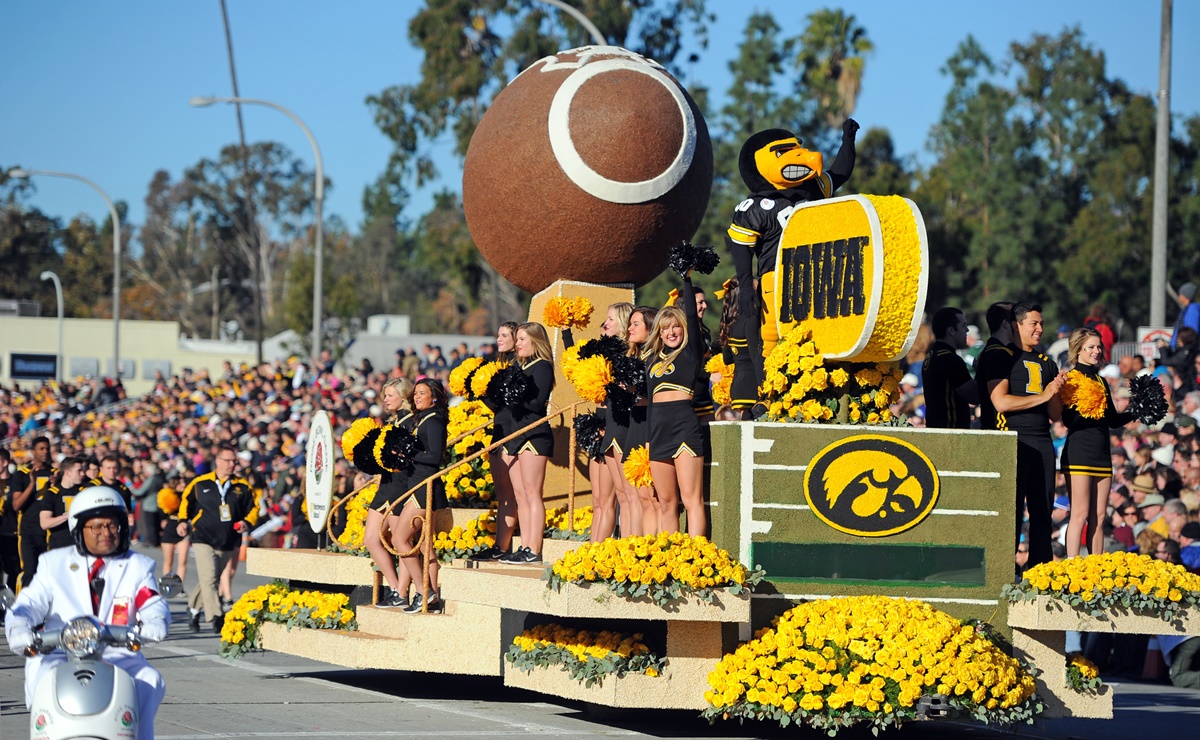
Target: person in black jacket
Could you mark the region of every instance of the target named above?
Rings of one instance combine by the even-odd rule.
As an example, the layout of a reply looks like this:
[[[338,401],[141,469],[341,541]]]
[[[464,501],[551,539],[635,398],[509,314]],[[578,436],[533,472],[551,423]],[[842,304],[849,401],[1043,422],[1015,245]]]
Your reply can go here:
[[[214,632],[220,634],[224,612],[218,588],[219,577],[231,560],[237,557],[241,542],[241,534],[254,526],[258,519],[259,502],[249,482],[243,478],[232,477],[238,459],[233,446],[221,445],[215,455],[213,472],[197,476],[184,491],[180,506],[177,533],[180,537],[190,535],[199,583],[189,595],[189,626],[194,633],[200,630],[200,610],[202,606],[212,622]]]
[[[555,446],[549,422],[543,422],[504,445],[505,458],[516,458],[509,470],[518,508],[517,512],[523,547],[500,558],[503,563],[540,563],[545,517],[543,490],[546,468]],[[546,329],[539,323],[526,323],[519,326],[516,337],[516,357],[529,383],[530,390],[522,401],[508,407],[511,414],[511,433],[519,430],[545,416],[554,384],[554,371],[551,349]]]
[[[413,414],[404,424],[417,436],[418,452],[411,458],[412,469],[408,479],[410,486],[418,486],[413,495],[403,503],[393,535],[393,546],[401,555],[401,564],[418,587],[423,581],[420,553],[406,554],[413,549],[415,536],[419,534],[423,525],[415,520],[425,518],[428,488],[421,483],[441,470],[447,442],[447,393],[441,382],[432,378],[425,378],[418,381],[413,392]],[[443,605],[438,592],[438,562],[436,556],[429,560],[429,591],[423,596],[419,592],[404,611],[408,613],[422,612],[422,599],[427,603],[427,612],[441,613]],[[443,479],[439,477],[433,481],[432,508],[436,510],[448,507]]]
[[[1106,380],[1098,376],[1104,351],[1101,334],[1088,326],[1074,330],[1069,339],[1068,362],[1075,367],[1067,376],[1060,394],[1062,398],[1062,420],[1068,431],[1060,462],[1060,469],[1067,475],[1071,501],[1066,543],[1067,557],[1080,555],[1082,533],[1086,525],[1090,554],[1104,553],[1104,537],[1099,518],[1106,513],[1112,478],[1112,461],[1109,442],[1109,429],[1122,427],[1134,420],[1133,414],[1116,412]]]

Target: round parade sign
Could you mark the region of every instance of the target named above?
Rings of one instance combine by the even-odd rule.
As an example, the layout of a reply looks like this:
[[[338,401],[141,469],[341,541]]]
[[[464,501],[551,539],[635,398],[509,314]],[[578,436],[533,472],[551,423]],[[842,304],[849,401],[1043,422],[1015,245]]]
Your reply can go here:
[[[308,521],[314,532],[320,533],[324,530],[330,509],[334,482],[334,467],[332,431],[328,414],[324,411],[316,411],[310,428],[306,451],[306,489]]]

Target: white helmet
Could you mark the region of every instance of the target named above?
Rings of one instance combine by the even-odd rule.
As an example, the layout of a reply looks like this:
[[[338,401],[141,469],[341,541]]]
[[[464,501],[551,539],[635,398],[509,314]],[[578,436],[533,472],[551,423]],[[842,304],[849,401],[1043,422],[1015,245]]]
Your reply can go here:
[[[125,504],[123,499],[117,491],[107,486],[95,486],[85,489],[75,496],[70,506],[68,514],[68,527],[79,553],[85,556],[93,554],[86,549],[83,537],[84,526],[89,520],[99,517],[108,517],[117,521],[119,532],[117,549],[111,555],[121,555],[129,549],[131,536]]]

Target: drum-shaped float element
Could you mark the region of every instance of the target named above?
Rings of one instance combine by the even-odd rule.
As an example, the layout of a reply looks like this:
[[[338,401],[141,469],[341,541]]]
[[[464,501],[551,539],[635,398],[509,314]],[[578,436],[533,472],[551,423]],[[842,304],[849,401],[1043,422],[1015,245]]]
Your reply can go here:
[[[587,47],[556,53],[529,66],[496,97],[472,137],[464,164],[463,205],[470,233],[486,259],[503,277],[534,294],[561,279],[603,284],[649,282],[665,268],[669,247],[692,237],[704,216],[711,188],[713,169],[711,144],[703,116],[686,91],[657,63],[620,47]]]
[[[922,217],[914,202],[898,196],[852,195],[798,206],[788,215],[780,243],[771,299],[781,337],[799,323],[812,331],[815,344],[826,358],[864,362],[891,362],[906,355],[918,333],[925,304],[928,275],[928,241]]]

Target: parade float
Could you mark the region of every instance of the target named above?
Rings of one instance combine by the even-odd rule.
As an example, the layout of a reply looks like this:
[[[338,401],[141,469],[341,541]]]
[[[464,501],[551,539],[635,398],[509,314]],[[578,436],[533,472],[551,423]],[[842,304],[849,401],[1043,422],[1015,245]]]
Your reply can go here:
[[[620,48],[587,47],[555,54],[527,68],[498,96],[478,127],[465,160],[463,191],[467,223],[483,255],[503,276],[534,294],[528,318],[551,327],[558,380],[547,411],[559,444],[546,484],[547,514],[544,566],[471,563],[468,555],[492,543],[491,476],[485,459],[492,440],[482,397],[498,370],[473,360],[450,377],[451,390],[463,399],[450,423],[452,459],[443,471],[453,508],[427,514],[437,533],[418,545],[443,562],[440,578],[445,614],[411,615],[376,607],[381,579],[361,547],[369,489],[329,502],[334,435],[325,427],[310,436],[309,513],[315,529],[324,530],[331,513],[347,524],[326,550],[251,550],[247,570],[281,582],[243,597],[224,624],[225,654],[258,647],[351,667],[502,677],[503,684],[610,707],[692,709],[712,719],[749,718],[810,725],[831,732],[861,722],[880,730],[913,719],[957,716],[998,725],[1032,721],[1039,716],[1111,717],[1112,694],[1085,662],[1062,653],[1067,628],[1200,635],[1197,583],[1144,560],[1096,565],[1096,573],[1045,572],[1012,586],[1016,436],[1005,432],[916,429],[901,425],[889,410],[900,394],[896,361],[908,352],[922,319],[929,266],[925,229],[916,203],[894,196],[829,196],[780,211],[769,332],[779,339],[765,361],[760,396],[767,414],[759,421],[712,423],[706,483],[709,538],[674,534],[587,543],[587,458],[576,446],[575,419],[594,407],[564,375],[563,328],[572,327],[576,343],[599,336],[589,312],[625,300],[665,268],[669,246],[693,235],[708,205],[713,155],[703,117],[684,89],[660,65]],[[1170,620],[1145,615],[1165,604]]]

